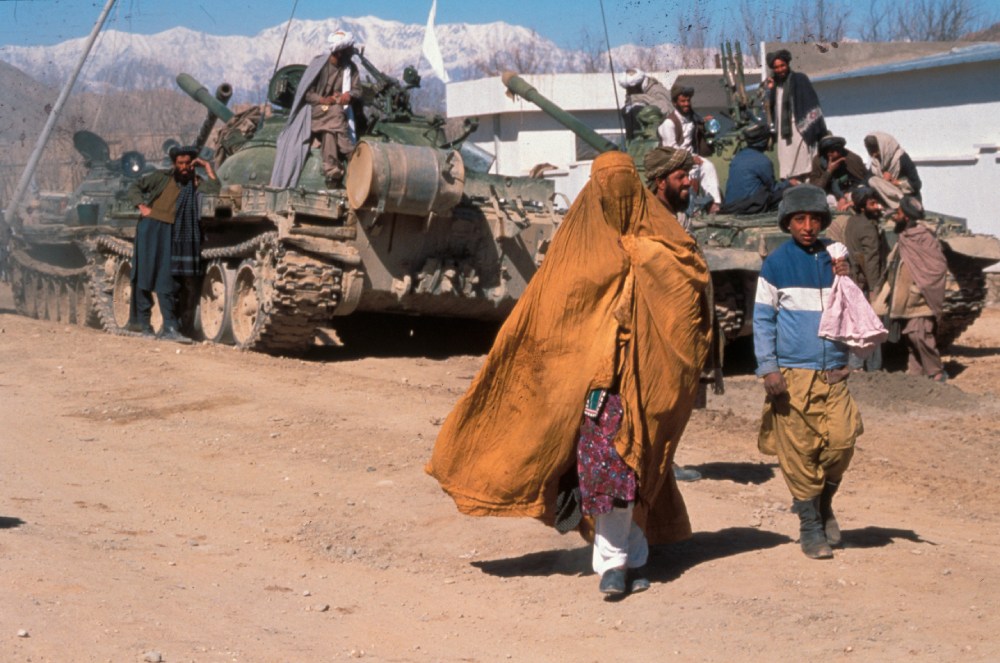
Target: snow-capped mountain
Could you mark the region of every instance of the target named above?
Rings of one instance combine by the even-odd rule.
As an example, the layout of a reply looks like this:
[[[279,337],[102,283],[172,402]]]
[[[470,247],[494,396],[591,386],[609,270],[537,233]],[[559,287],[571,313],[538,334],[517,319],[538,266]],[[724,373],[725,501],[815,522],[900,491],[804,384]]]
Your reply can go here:
[[[144,89],[175,88],[175,75],[186,71],[211,89],[223,81],[233,84],[237,101],[262,101],[287,27],[283,23],[252,36],[218,36],[177,27],[151,36],[108,30],[102,35],[81,76],[77,88],[96,92]],[[454,81],[494,74],[505,68],[523,68],[525,73],[583,71],[594,58],[581,51],[565,50],[527,28],[500,22],[485,24],[440,24],[436,29],[445,65]],[[338,27],[353,32],[358,42],[365,45],[365,56],[386,73],[399,78],[404,67],[416,64],[428,88],[441,88],[421,53],[424,26],[371,17],[335,18],[324,20],[293,20],[279,64],[306,63],[325,50],[325,37]],[[67,79],[80,56],[85,39],[80,37],[52,46],[0,46],[0,58],[43,83],[57,86]],[[680,66],[680,48],[666,44],[651,49],[629,45],[614,49],[618,70],[638,63],[646,68],[668,69]]]

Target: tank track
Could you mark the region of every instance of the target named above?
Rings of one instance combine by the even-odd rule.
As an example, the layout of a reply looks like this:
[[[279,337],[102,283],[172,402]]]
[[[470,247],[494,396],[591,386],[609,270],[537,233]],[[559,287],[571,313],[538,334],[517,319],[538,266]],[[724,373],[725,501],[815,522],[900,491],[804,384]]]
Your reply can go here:
[[[73,269],[60,267],[35,260],[21,250],[15,250],[10,253],[11,265],[10,279],[15,307],[18,314],[37,319],[54,321],[69,324],[89,325],[93,323],[93,314],[87,276],[88,267]]]
[[[251,336],[239,345],[244,349],[283,355],[304,353],[311,346],[318,328],[328,323],[340,299],[343,270],[326,259],[321,260],[281,244],[276,233],[270,232],[235,246],[203,251],[204,259],[225,259],[244,258],[244,263],[252,261],[257,278],[257,293],[261,306]]]
[[[965,272],[950,272],[947,281],[944,306],[944,314],[938,324],[935,336],[939,349],[944,350],[954,343],[963,332],[974,323],[981,313],[986,299],[986,280],[982,271],[969,271]]]
[[[133,260],[133,246],[130,241],[102,234],[91,244],[84,246],[84,251],[88,256],[90,274],[89,283],[90,287],[94,326],[112,335],[141,336],[136,332],[132,332],[118,325],[114,313],[114,277],[121,260]]]

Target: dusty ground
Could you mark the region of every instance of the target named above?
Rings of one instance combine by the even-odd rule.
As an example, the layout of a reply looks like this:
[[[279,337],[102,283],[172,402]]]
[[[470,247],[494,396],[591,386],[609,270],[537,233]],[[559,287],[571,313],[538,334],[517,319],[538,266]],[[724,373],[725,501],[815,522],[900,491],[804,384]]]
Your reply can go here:
[[[185,347],[33,321],[11,314],[9,291],[2,289],[0,304],[0,661],[322,661],[357,658],[379,661],[974,661],[1000,661],[1000,571],[996,559],[1000,542],[1000,411],[1000,309],[989,309],[947,358],[955,380],[942,386],[896,374],[863,376],[852,383],[868,428],[837,502],[846,545],[831,562],[809,561],[799,552],[788,492],[772,464],[754,446],[763,390],[747,372],[729,378],[728,392],[693,417],[678,459],[703,471],[706,480],[682,486],[696,533],[691,541],[653,551],[653,590],[613,604],[601,600],[584,543],[531,521],[463,518],[423,470],[440,423],[481,363],[482,344],[449,341],[425,346],[403,335],[373,358],[329,351],[304,361],[266,357],[208,345]]]

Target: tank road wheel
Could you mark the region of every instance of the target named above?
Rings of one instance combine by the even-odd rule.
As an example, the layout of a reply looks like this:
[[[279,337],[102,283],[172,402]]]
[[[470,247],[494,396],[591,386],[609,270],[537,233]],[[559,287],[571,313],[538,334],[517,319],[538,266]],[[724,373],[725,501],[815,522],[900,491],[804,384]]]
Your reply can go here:
[[[129,321],[132,294],[131,273],[132,269],[130,261],[122,260],[118,265],[113,277],[112,294],[112,303],[113,321],[119,330],[125,330]]]
[[[85,279],[81,279],[75,283],[74,290],[70,294],[72,308],[73,322],[81,326],[96,325],[94,319],[96,315],[92,310],[92,299],[89,285]]]
[[[31,317],[38,319],[45,319],[47,310],[45,296],[45,282],[41,275],[35,273],[31,275],[30,288],[28,292],[29,302],[28,306]]]
[[[207,268],[203,279],[198,309],[200,327],[205,339],[215,343],[230,343],[234,340],[231,322],[234,291],[235,272],[220,262],[212,262]]]
[[[262,319],[261,302],[257,286],[257,273],[255,261],[249,259],[243,261],[237,269],[234,281],[231,309],[231,329],[233,338],[238,347],[247,349],[256,341],[258,329]]]

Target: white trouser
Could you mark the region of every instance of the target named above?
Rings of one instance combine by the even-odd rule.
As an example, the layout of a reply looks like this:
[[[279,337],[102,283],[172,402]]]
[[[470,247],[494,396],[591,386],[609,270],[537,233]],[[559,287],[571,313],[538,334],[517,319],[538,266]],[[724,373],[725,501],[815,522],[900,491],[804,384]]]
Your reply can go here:
[[[716,204],[722,204],[722,200],[719,188],[719,180],[716,168],[713,163],[706,158],[702,158],[702,162],[694,166],[690,172],[690,178],[699,180],[701,189],[711,197]]]
[[[611,569],[623,567],[636,568],[646,565],[648,555],[648,545],[643,532],[632,520],[632,504],[625,508],[613,508],[611,512],[595,516],[595,534],[592,561],[593,569],[599,576]]]

